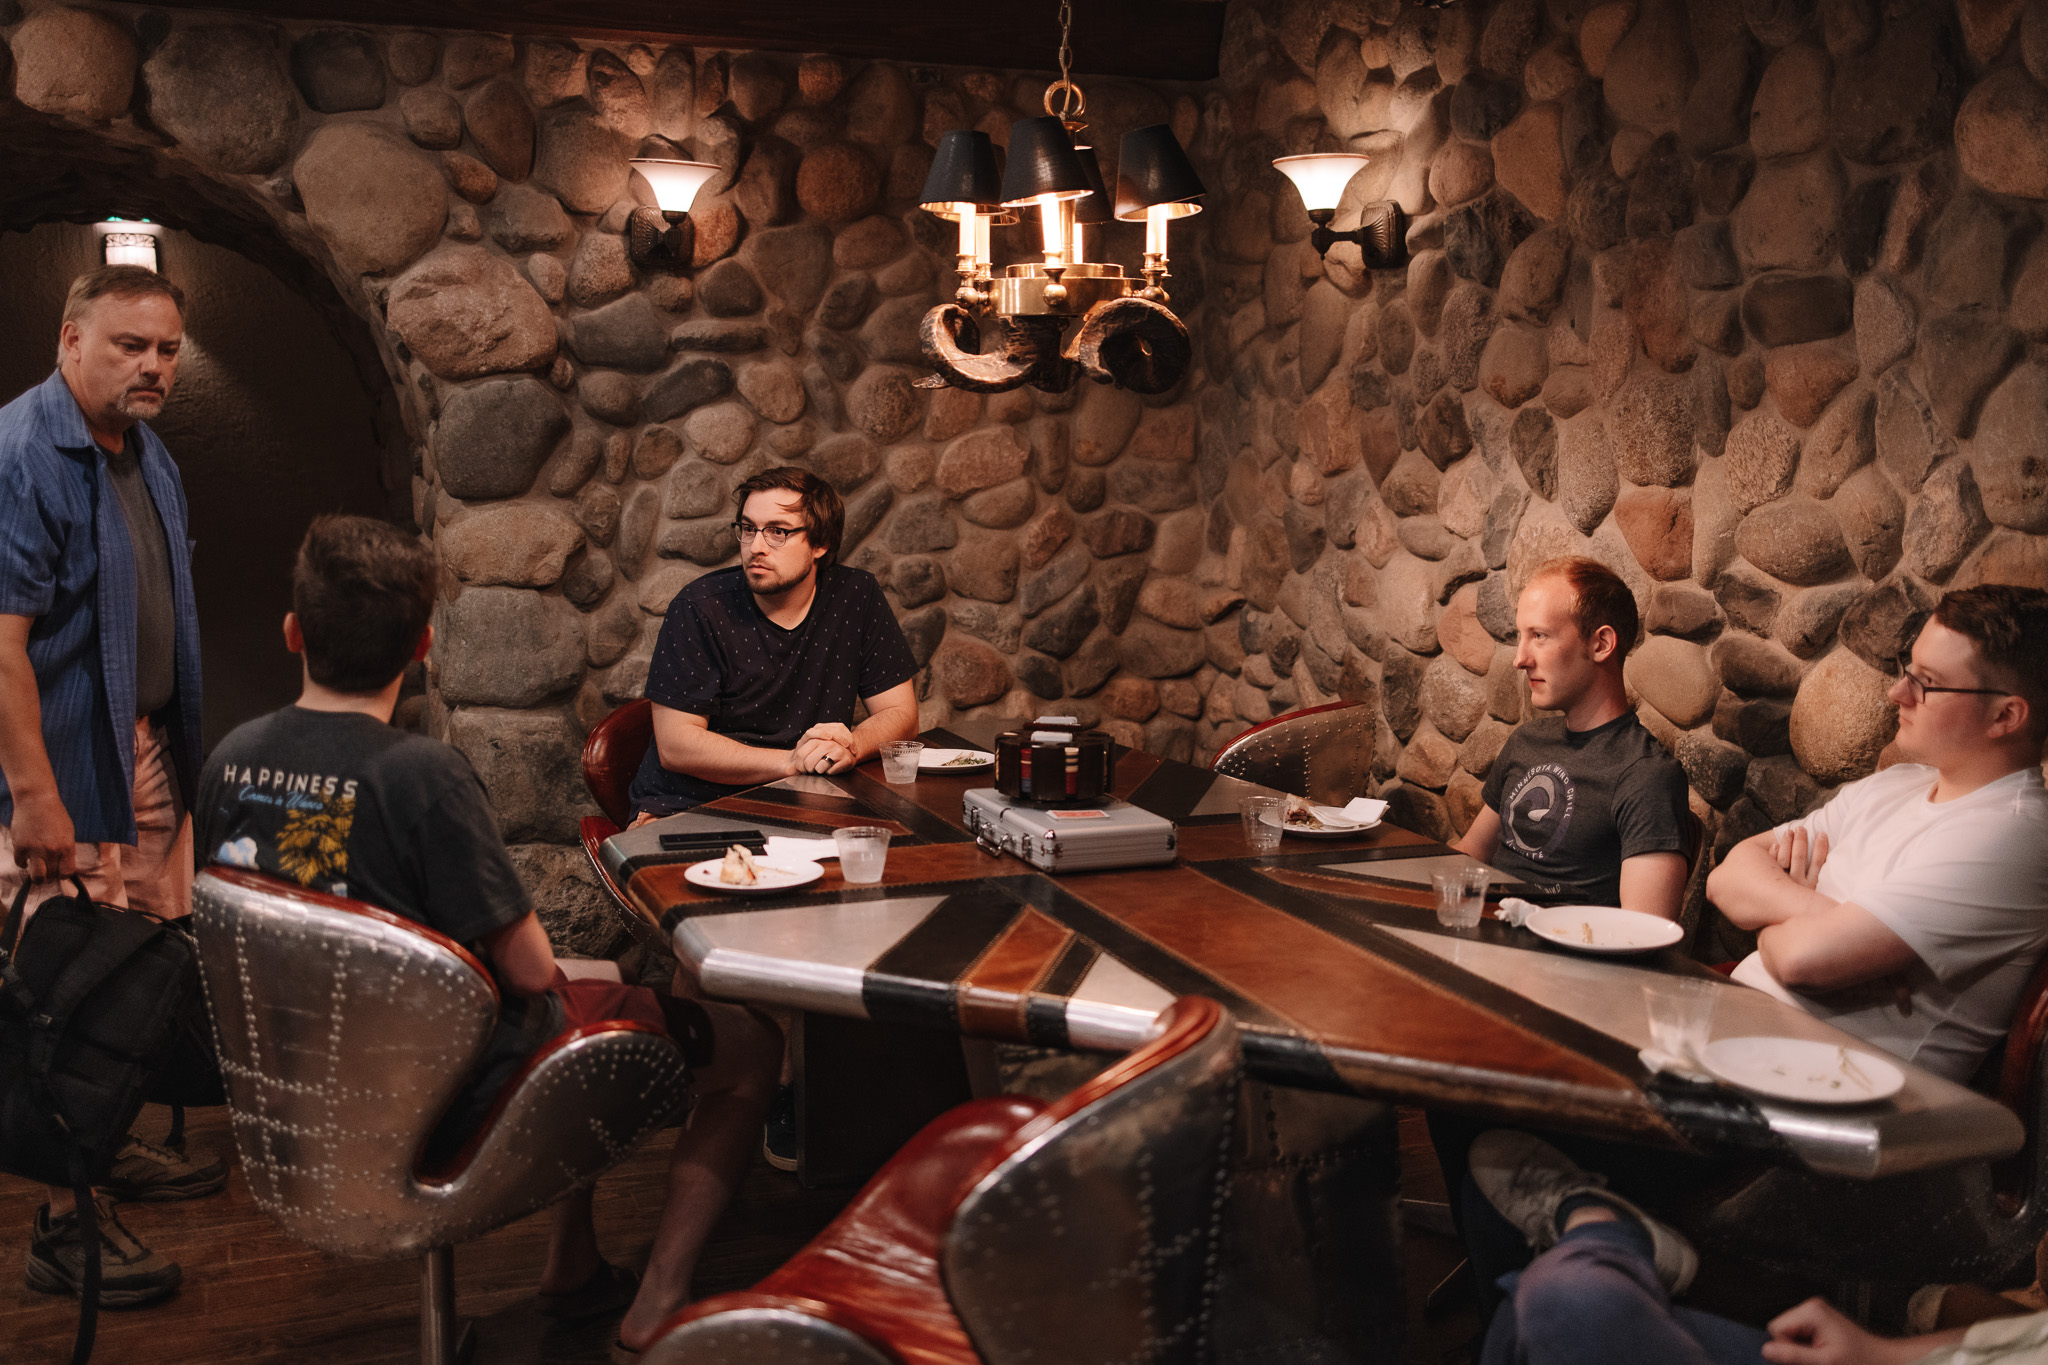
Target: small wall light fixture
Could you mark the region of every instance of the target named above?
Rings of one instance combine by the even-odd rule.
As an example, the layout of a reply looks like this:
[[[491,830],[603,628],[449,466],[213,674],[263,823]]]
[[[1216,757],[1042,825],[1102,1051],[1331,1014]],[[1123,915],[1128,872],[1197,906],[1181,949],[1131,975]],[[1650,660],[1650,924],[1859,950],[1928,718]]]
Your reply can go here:
[[[1321,256],[1340,241],[1358,245],[1368,267],[1383,268],[1401,265],[1406,258],[1400,208],[1392,200],[1362,206],[1360,227],[1341,233],[1329,228],[1346,185],[1370,161],[1366,155],[1353,153],[1321,153],[1280,157],[1272,163],[1295,184],[1314,227],[1310,241]]]
[[[101,258],[106,265],[138,265],[153,271],[161,270],[159,242],[162,227],[146,219],[125,220],[116,216],[94,225],[99,241]]]
[[[687,214],[702,187],[723,170],[714,164],[669,159],[636,157],[628,163],[644,178],[654,193],[657,207],[637,207],[629,217],[627,227],[628,255],[642,269],[661,265],[675,270],[690,267],[694,251],[694,227]]]

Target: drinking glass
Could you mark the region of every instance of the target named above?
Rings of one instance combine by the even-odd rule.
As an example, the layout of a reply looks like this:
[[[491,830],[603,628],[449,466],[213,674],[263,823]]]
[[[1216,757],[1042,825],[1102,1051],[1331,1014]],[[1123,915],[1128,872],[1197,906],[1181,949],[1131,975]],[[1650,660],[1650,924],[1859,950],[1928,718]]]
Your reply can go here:
[[[886,781],[893,784],[913,784],[917,779],[921,752],[924,746],[919,741],[888,741],[881,746],[881,760]]]
[[[1277,796],[1254,795],[1243,798],[1241,812],[1246,841],[1250,852],[1258,854],[1270,854],[1279,847],[1282,833],[1280,822],[1284,813],[1285,799]]]
[[[1490,873],[1488,868],[1478,863],[1470,863],[1460,868],[1431,874],[1435,894],[1436,912],[1440,924],[1448,928],[1469,929],[1478,925],[1483,915],[1485,895]]]
[[[1642,986],[1652,1048],[1689,1064],[1696,1064],[1711,1037],[1712,1020],[1719,993],[1716,982],[1678,977],[1662,977]]]
[[[884,872],[890,832],[882,827],[848,827],[835,830],[833,836],[837,848],[842,879],[849,883],[874,883],[880,880]]]

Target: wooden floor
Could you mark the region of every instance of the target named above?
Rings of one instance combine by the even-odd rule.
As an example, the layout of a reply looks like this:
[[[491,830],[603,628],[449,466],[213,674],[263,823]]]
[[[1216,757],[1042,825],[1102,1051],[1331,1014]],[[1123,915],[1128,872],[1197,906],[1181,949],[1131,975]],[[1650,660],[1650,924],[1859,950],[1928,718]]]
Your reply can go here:
[[[171,1301],[141,1310],[102,1313],[97,1361],[109,1365],[232,1365],[236,1362],[290,1361],[297,1365],[368,1365],[417,1359],[418,1270],[414,1262],[368,1263],[342,1261],[293,1243],[254,1207],[238,1168],[222,1194],[189,1203],[120,1205],[120,1218],[138,1237],[182,1264],[185,1284]],[[547,1229],[537,1215],[457,1249],[459,1310],[478,1327],[477,1365],[583,1365],[606,1361],[614,1319],[568,1328],[537,1313],[533,1288]],[[714,1236],[696,1280],[702,1295],[746,1287],[764,1276],[833,1217],[853,1191],[807,1191],[759,1159]],[[68,1360],[75,1323],[75,1301],[29,1291],[19,1271],[40,1189],[0,1176],[0,1360],[9,1365],[51,1365]],[[597,1225],[608,1258],[636,1266],[644,1262],[659,1208],[670,1133],[658,1134],[598,1184]],[[1422,1365],[1458,1360],[1477,1327],[1469,1311],[1432,1326],[1420,1322],[1420,1297],[1459,1260],[1449,1240],[1410,1232],[1407,1276],[1411,1307],[1408,1361]],[[1403,1122],[1404,1163],[1412,1196],[1441,1199],[1441,1186],[1418,1123]],[[233,1152],[224,1110],[192,1112],[191,1149]],[[144,1136],[161,1136],[167,1125],[163,1110],[149,1110],[135,1129]]]

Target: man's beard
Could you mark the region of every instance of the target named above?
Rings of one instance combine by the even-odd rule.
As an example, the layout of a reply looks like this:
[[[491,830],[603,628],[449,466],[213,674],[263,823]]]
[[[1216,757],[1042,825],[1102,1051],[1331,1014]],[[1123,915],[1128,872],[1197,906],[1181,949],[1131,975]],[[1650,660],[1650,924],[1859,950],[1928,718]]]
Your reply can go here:
[[[764,583],[749,576],[749,590],[759,597],[776,596],[800,584],[814,571],[816,563],[815,559],[806,559],[801,570],[786,577],[771,579]]]

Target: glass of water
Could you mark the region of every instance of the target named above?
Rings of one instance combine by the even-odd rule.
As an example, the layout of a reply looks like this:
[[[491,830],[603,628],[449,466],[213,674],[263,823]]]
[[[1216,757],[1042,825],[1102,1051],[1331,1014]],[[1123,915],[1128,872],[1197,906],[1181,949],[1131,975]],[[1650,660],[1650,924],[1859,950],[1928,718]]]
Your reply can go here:
[[[890,835],[889,831],[880,827],[848,827],[835,830],[833,837],[837,846],[842,878],[849,883],[874,883],[880,880],[884,871]]]
[[[884,776],[887,782],[895,784],[911,784],[917,780],[921,752],[924,746],[919,741],[888,741],[881,746],[881,758]]]
[[[1446,927],[1464,929],[1476,927],[1483,916],[1489,869],[1475,862],[1456,869],[1432,874],[1432,884],[1436,899],[1436,913],[1440,924]]]
[[[1278,796],[1252,795],[1244,798],[1240,807],[1248,851],[1257,854],[1270,854],[1279,847],[1282,833],[1281,821],[1286,803],[1284,798]]]
[[[1691,978],[1664,976],[1642,986],[1652,1048],[1694,1066],[1711,1039],[1713,1016],[1721,993],[1717,982]]]

